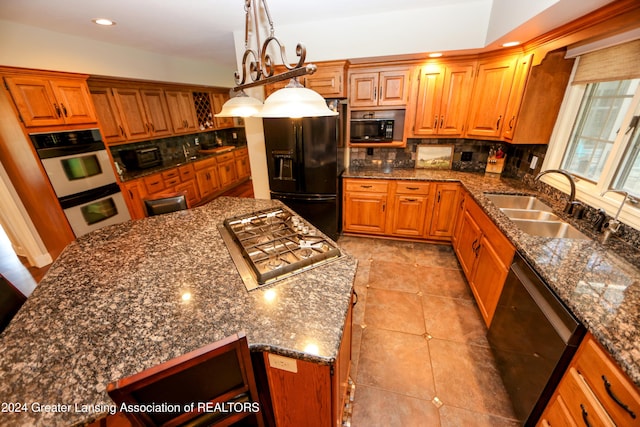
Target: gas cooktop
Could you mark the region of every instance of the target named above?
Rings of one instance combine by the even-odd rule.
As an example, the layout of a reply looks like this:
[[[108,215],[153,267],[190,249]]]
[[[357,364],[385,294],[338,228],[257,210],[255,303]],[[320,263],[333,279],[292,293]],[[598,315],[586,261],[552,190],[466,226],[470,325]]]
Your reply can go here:
[[[305,271],[341,257],[341,253],[335,244],[309,223],[286,208],[282,207],[269,209],[227,219],[218,227],[224,240],[248,290],[280,280],[291,275]]]

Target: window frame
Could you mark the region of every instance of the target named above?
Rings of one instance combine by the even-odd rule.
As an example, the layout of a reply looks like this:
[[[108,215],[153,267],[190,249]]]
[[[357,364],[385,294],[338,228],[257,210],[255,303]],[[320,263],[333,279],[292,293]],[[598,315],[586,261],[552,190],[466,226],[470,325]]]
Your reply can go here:
[[[634,115],[640,114],[640,89],[637,89],[622,123],[620,134],[615,141],[599,180],[595,183],[580,178],[576,178],[576,199],[596,208],[603,208],[609,216],[615,216],[625,196],[611,192],[601,195],[613,185],[628,145],[634,132],[624,133]],[[579,56],[575,62],[574,66],[548,147],[541,171],[560,168],[563,158],[571,139],[574,124],[577,118],[587,85],[583,84],[575,85],[573,83],[575,73],[580,61]],[[622,222],[640,231],[640,205],[633,205],[625,203],[618,218]],[[570,192],[570,185],[566,177],[555,174],[546,174],[541,180],[567,194]]]

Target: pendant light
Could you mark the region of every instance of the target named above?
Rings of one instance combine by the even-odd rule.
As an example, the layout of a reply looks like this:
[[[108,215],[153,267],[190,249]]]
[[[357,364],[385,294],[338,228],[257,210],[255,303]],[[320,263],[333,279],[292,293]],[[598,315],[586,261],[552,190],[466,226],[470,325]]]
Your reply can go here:
[[[276,91],[266,99],[261,111],[255,116],[266,118],[296,118],[307,117],[336,116],[338,113],[329,109],[325,100],[321,95],[314,91],[304,87],[298,82],[296,78],[292,78],[286,87]]]
[[[214,115],[216,117],[242,117],[244,118],[254,116],[259,113],[263,106],[262,101],[247,95],[242,89],[236,96],[225,102],[220,112]]]
[[[234,76],[237,86],[232,90],[239,91],[239,95],[225,102],[221,111],[215,117],[290,117],[294,118],[303,117],[330,116],[338,114],[329,109],[325,101],[320,94],[299,84],[295,77],[314,73],[317,68],[312,64],[303,65],[306,57],[306,48],[301,44],[297,44],[296,51],[298,62],[294,65],[290,65],[286,58],[284,45],[275,37],[273,23],[265,0],[245,0],[244,4],[245,12],[245,51],[243,55],[241,72],[237,71]],[[259,101],[246,95],[244,89],[282,81],[291,78],[288,86],[273,93],[265,102],[262,111],[258,111]],[[270,32],[264,43],[260,45],[258,12],[256,8],[256,3],[261,6],[268,20]],[[277,75],[273,75],[275,62],[268,52],[268,46],[274,42],[277,46],[281,61],[287,71]],[[257,48],[249,48],[250,25]],[[253,82],[246,82],[248,76]]]

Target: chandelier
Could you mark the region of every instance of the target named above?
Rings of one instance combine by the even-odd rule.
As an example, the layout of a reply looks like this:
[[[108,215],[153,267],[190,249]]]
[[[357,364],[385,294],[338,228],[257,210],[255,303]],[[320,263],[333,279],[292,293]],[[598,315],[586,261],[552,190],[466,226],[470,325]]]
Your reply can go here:
[[[245,0],[245,34],[244,45],[245,49],[242,59],[241,69],[233,73],[236,85],[232,90],[236,95],[224,104],[222,109],[215,117],[308,117],[337,115],[337,113],[329,109],[323,97],[315,91],[304,87],[297,81],[297,77],[314,73],[317,68],[314,64],[303,65],[306,58],[306,48],[298,42],[296,49],[297,63],[293,66],[287,61],[284,45],[275,37],[273,22],[265,0]],[[269,96],[264,103],[246,94],[244,89],[282,81],[287,79],[291,79],[286,87],[278,90]],[[269,35],[264,42],[260,44],[259,15],[256,3],[263,8],[269,24]],[[272,56],[268,53],[269,46],[275,46],[280,55],[280,60],[287,70],[274,76],[275,66]],[[253,32],[256,48],[250,47],[249,42],[250,28]]]

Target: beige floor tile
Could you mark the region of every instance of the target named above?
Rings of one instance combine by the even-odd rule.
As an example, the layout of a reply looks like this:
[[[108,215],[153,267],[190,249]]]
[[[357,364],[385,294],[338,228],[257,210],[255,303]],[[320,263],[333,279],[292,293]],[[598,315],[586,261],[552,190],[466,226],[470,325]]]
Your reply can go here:
[[[509,398],[504,387],[489,348],[450,341],[435,339],[430,339],[429,344],[432,367],[436,385],[437,396],[444,404],[477,412],[515,419]]]
[[[441,427],[461,427],[465,426],[482,427],[517,427],[521,426],[521,423],[515,420],[471,411],[464,409],[453,407],[446,405],[440,408],[440,419]]]
[[[421,299],[417,294],[395,291],[377,289],[369,287],[367,292],[364,322],[367,326],[402,332],[406,332],[412,334],[421,335],[426,332],[424,322]]]
[[[413,252],[415,258],[415,262],[419,265],[430,267],[440,267],[445,268],[458,269],[459,265],[453,249],[448,245],[444,245],[424,244],[416,243]]]
[[[374,262],[379,261],[383,261],[396,262],[408,264],[414,264],[416,259],[414,249],[414,243],[411,242],[377,239],[371,249],[371,257]]]
[[[371,266],[369,276],[369,283],[370,287],[380,289],[394,290],[413,293],[417,293],[420,289],[421,278],[416,273],[416,269],[415,264],[409,264],[385,261],[374,261]]]
[[[371,257],[371,251],[372,247],[375,243],[376,239],[347,236],[341,236],[337,242],[341,248],[345,250],[348,253],[354,256],[361,262],[368,261]]]
[[[472,294],[461,270],[455,269],[419,266],[416,270],[415,274],[420,280],[420,291],[424,294],[443,296],[453,298],[461,298],[469,300],[473,299]]]
[[[352,331],[351,356],[351,366],[350,375],[351,379],[355,381],[357,377],[358,363],[360,356],[361,343],[362,339],[363,329],[359,324],[353,324]]]
[[[486,327],[474,301],[463,299],[448,298],[432,295],[423,295],[422,302],[426,328],[428,334],[435,338],[448,340],[477,345],[488,346],[488,342],[486,336]]]
[[[356,427],[436,427],[440,426],[438,412],[435,406],[430,402],[367,386],[358,386],[356,390],[352,420],[351,426]]]
[[[429,348],[427,340],[421,336],[368,327],[363,330],[358,363],[358,370],[356,380],[356,385],[367,385],[430,401],[435,395],[434,385],[429,356]]]

